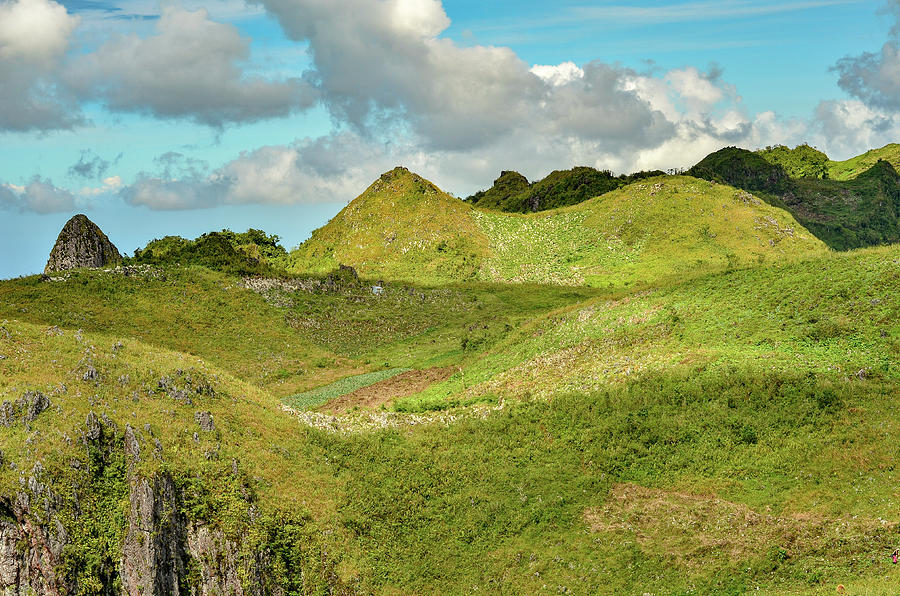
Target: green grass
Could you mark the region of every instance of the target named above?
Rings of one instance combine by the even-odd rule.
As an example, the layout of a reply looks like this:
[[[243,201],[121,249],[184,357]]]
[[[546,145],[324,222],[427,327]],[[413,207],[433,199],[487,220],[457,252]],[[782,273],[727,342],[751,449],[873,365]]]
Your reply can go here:
[[[394,368],[385,370],[346,377],[333,383],[299,394],[287,397],[282,400],[285,405],[297,410],[313,409],[334,399],[354,392],[358,390],[388,379],[410,370],[402,368]]]
[[[613,289],[662,283],[706,272],[820,254],[827,250],[788,214],[736,189],[683,176],[653,177],[570,207],[523,216],[475,209],[440,192],[435,186],[404,170],[394,170],[381,179],[291,255],[293,271],[319,273],[340,263],[354,266],[365,278],[397,280],[417,279],[430,283],[483,280],[491,282],[584,285]]]
[[[313,290],[291,289],[298,279],[282,279],[260,294],[242,287],[240,278],[200,267],[148,269],[138,277],[82,270],[57,283],[35,277],[0,282],[0,404],[40,390],[52,404],[34,420],[0,427],[0,498],[32,491],[31,475],[56,496],[57,518],[73,539],[59,567],[90,592],[115,575],[127,501],[129,463],[123,456],[125,425],[135,428],[144,456],[135,469],[142,475],[171,474],[183,496],[182,510],[191,520],[220,529],[239,546],[242,562],[264,561],[275,583],[287,593],[413,593],[740,594],[826,594],[844,584],[848,594],[890,593],[899,576],[888,555],[900,540],[897,510],[900,357],[900,245],[834,254],[802,235],[787,215],[731,188],[686,177],[664,177],[572,207],[526,217],[469,210],[490,251],[481,255],[502,281],[537,279],[546,283],[386,284],[384,296],[373,296],[367,282],[343,281],[330,290],[307,279]],[[281,409],[283,397],[304,392],[307,408],[403,369],[449,365],[461,372],[393,406],[394,428],[363,432],[335,432],[308,427]],[[80,441],[91,411],[103,422],[99,441]],[[197,411],[210,411],[216,430],[202,433],[194,417]],[[83,381],[87,365],[97,368],[99,379]],[[583,281],[605,289],[558,285]]]
[[[835,180],[851,180],[871,168],[880,160],[885,160],[900,172],[900,145],[893,143],[881,148],[872,150],[844,161],[828,161],[828,177]]]
[[[620,386],[646,375],[674,372],[687,378],[699,373],[724,374],[732,367],[754,362],[778,370],[799,370],[821,375],[884,374],[895,381],[900,353],[900,306],[894,297],[898,281],[898,247],[839,254],[794,264],[763,267],[711,275],[680,285],[638,293],[615,300],[596,298],[536,320],[512,333],[464,371],[420,395],[402,400],[397,406],[404,411],[428,410],[464,403],[477,394],[509,398],[591,392],[611,385]]]
[[[788,210],[800,223],[833,249],[844,250],[900,242],[900,177],[892,163],[898,163],[896,145],[883,148],[843,163],[837,171],[821,172],[823,154],[805,146],[790,150],[783,147],[755,153],[734,147],[725,148],[709,155],[691,169],[689,174],[705,179],[730,184],[756,193],[768,203]],[[786,169],[803,177],[792,178]],[[832,161],[828,168],[836,167]]]

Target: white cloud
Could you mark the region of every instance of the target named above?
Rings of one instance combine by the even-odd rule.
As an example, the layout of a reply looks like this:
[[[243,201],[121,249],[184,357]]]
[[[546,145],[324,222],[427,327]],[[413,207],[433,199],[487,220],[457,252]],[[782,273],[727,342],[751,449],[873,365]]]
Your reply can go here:
[[[121,189],[124,185],[120,176],[114,176],[103,179],[101,187],[84,187],[78,193],[83,196],[98,196],[115,193]]]
[[[32,212],[43,214],[72,211],[75,207],[75,197],[69,192],[54,186],[52,182],[36,176],[30,183],[24,186],[18,186],[10,184],[0,185],[0,208],[25,212]]]
[[[584,78],[584,71],[573,62],[569,61],[556,65],[533,65],[530,71],[544,81],[555,87],[567,84],[579,79]]]
[[[283,116],[309,107],[317,100],[313,89],[299,78],[275,81],[256,76],[247,76],[240,67],[249,57],[249,39],[242,37],[234,26],[212,21],[204,10],[193,12],[167,6],[156,26],[155,35],[143,38],[133,34],[112,39],[95,51],[74,60],[67,74],[67,82],[82,98],[101,100],[113,111],[146,113],[163,118],[185,118],[213,126],[236,122],[248,122]]]
[[[78,24],[79,19],[68,14],[64,6],[50,0],[19,0],[17,1],[0,3],[0,60],[20,60],[33,64],[47,64],[59,58],[65,51],[68,45],[70,36]]]
[[[79,22],[79,18],[69,15],[62,5],[51,0],[16,0],[0,2],[0,130],[21,131],[70,128],[82,121],[78,107],[56,83],[55,76],[59,61],[69,45],[71,36]]]

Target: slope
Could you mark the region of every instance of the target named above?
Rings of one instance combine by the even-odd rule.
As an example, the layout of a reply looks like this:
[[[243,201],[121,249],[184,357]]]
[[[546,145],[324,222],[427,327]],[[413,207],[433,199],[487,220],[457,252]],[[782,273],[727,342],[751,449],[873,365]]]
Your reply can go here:
[[[289,269],[299,272],[322,273],[335,269],[341,264],[351,265],[366,277],[428,282],[437,282],[474,278],[479,262],[487,250],[487,240],[471,218],[472,207],[446,194],[430,182],[401,167],[384,174],[326,225],[313,233],[312,237],[290,254]]]
[[[900,248],[887,247],[714,275],[669,288],[593,301],[536,320],[477,358],[447,382],[399,403],[400,411],[425,411],[487,401],[499,410],[482,421],[467,419],[454,409],[457,422],[445,430],[336,437],[329,445],[354,497],[344,509],[370,563],[389,589],[413,592],[479,590],[534,593],[549,585],[559,592],[610,594],[651,592],[663,594],[834,593],[837,584],[864,589],[897,581],[899,571],[889,562],[898,520],[895,507],[898,414],[892,399],[900,382],[900,306],[893,298],[900,289]]]
[[[756,193],[770,204],[786,209],[804,226],[832,248],[842,250],[900,241],[900,175],[887,161],[878,161],[852,179],[838,180],[810,178],[796,179],[790,177],[781,165],[768,161],[762,155],[734,147],[729,147],[710,154],[690,170],[689,174],[701,178],[729,184]]]
[[[844,161],[828,161],[828,177],[837,180],[851,180],[872,167],[880,160],[886,161],[892,165],[894,169],[900,171],[900,144],[892,143],[881,148],[868,151],[863,154]]]
[[[503,282],[622,287],[784,259],[801,258],[823,252],[825,248],[785,212],[771,207],[747,193],[687,177],[655,177],[567,208],[526,215],[509,214],[476,209],[443,194],[430,184],[404,170],[395,170],[370,188],[290,256],[295,272],[321,271],[338,263],[355,266],[364,277],[391,279],[417,279],[434,283],[467,280]]]
[[[0,559],[18,561],[22,552],[50,558],[47,566],[84,593],[113,589],[128,569],[148,571],[134,555],[164,546],[183,564],[183,581],[226,594],[225,578],[234,576],[263,593],[460,593],[467,592],[631,594],[834,592],[838,582],[860,592],[900,581],[886,548],[896,540],[897,393],[900,356],[900,248],[893,246],[716,274],[660,289],[593,298],[576,305],[551,304],[527,326],[507,330],[460,361],[462,371],[398,408],[421,411],[484,401],[497,409],[456,409],[443,418],[409,415],[406,426],[360,433],[310,429],[279,411],[275,397],[194,356],[157,348],[132,337],[138,324],[111,316],[101,334],[7,320],[0,323],[0,401],[16,404],[0,429]],[[33,293],[10,309],[10,318],[35,317],[48,308],[39,293],[75,292],[85,278],[85,295],[101,293],[102,272],[78,273],[62,284],[31,281]],[[253,318],[218,331],[248,343],[275,320]],[[468,328],[489,324],[493,314],[475,306]],[[172,336],[196,333],[173,312]],[[394,304],[401,317],[417,317],[415,302]],[[172,278],[164,292],[177,295],[190,278]],[[229,279],[209,273],[212,298],[226,299],[211,288]],[[150,286],[142,303],[151,305],[164,294]],[[336,312],[330,299],[321,303],[322,321]],[[536,292],[518,285],[508,290],[524,298]],[[134,284],[129,289],[140,296],[148,286]],[[256,308],[254,295],[235,294]],[[450,314],[465,310],[465,295]]]
[[[609,170],[602,171],[589,167],[580,166],[567,170],[554,171],[540,181],[530,184],[524,176],[515,172],[502,172],[491,188],[477,193],[465,200],[471,204],[480,208],[515,213],[525,213],[543,211],[573,205],[622,187],[637,181],[664,174],[660,171],[643,172],[627,175],[614,176]]]

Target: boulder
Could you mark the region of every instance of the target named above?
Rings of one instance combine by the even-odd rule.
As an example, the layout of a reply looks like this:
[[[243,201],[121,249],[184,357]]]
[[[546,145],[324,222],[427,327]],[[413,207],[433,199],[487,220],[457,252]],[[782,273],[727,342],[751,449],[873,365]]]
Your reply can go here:
[[[119,252],[100,228],[84,215],[79,214],[70,219],[63,228],[50,254],[44,273],[48,274],[54,272],[80,268],[98,268],[119,262],[122,258]]]

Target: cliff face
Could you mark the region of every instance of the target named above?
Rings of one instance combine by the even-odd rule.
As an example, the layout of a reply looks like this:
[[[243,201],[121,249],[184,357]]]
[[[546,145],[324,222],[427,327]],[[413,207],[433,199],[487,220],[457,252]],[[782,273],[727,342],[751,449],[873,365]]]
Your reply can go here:
[[[110,459],[125,454],[128,507],[118,561],[107,556],[105,568],[99,574],[95,571],[89,585],[82,585],[77,572],[72,573],[73,563],[86,555],[79,552],[73,560],[71,551],[82,549],[63,522],[72,523],[72,518],[88,512],[61,512],[66,507],[50,487],[44,484],[40,464],[27,476],[21,478],[22,490],[11,497],[0,497],[0,594],[74,594],[87,590],[91,593],[141,595],[279,594],[283,592],[267,574],[269,559],[264,547],[255,548],[228,538],[223,531],[201,520],[191,520],[185,511],[183,492],[169,473],[161,472],[146,478],[136,471],[141,459],[142,437],[128,426],[123,433],[116,433],[115,424],[89,414],[80,441],[85,448]],[[252,526],[256,516],[252,496],[247,494],[247,523]],[[114,518],[103,523],[116,524]],[[159,451],[149,450],[156,457]]]
[[[99,227],[83,215],[76,215],[65,224],[50,254],[44,274],[78,268],[98,268],[121,261],[122,257],[117,249]]]

